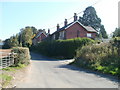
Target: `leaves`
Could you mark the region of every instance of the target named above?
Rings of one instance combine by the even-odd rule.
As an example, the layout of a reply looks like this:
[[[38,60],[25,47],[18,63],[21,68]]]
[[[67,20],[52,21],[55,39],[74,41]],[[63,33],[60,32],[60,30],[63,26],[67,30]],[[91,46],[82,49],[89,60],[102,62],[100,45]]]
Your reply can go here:
[[[101,24],[101,19],[98,17],[94,7],[90,6],[89,8],[88,6],[84,12],[83,16],[79,18],[79,20],[82,24],[86,26],[90,26],[97,30],[99,30],[99,31],[101,35],[98,36],[102,36],[104,38],[108,38],[107,34],[105,30],[104,25]]]

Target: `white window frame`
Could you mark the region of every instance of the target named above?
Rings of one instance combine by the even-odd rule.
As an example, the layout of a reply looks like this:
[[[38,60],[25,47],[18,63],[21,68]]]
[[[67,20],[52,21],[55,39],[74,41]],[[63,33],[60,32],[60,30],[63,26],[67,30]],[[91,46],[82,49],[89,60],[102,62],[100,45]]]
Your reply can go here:
[[[87,37],[92,37],[92,34],[91,33],[87,33]]]

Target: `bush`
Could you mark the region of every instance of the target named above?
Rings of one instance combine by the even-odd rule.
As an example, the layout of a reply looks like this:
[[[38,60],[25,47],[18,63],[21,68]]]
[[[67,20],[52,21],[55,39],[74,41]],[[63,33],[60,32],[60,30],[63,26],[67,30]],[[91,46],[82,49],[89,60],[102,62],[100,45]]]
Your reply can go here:
[[[120,56],[118,52],[118,47],[116,46],[112,43],[103,43],[99,44],[89,45],[82,47],[82,48],[77,50],[76,57],[75,57],[76,59],[74,63],[82,67],[89,68],[96,70],[101,71],[104,73],[109,73],[111,74],[120,76],[120,72],[118,68],[119,66],[120,60]]]
[[[94,43],[94,40],[87,38],[77,38],[73,39],[63,40],[49,41],[45,41],[40,43],[36,46],[32,47],[32,51],[34,49],[38,51],[39,53],[49,56],[53,57],[66,58],[73,58],[75,56],[76,52],[77,49],[82,47],[83,46],[87,44]]]
[[[20,47],[17,47],[13,48],[12,52],[17,53],[15,59],[14,60],[15,66],[17,66],[21,64],[23,64],[28,65],[30,62],[30,56],[29,49],[27,48]]]

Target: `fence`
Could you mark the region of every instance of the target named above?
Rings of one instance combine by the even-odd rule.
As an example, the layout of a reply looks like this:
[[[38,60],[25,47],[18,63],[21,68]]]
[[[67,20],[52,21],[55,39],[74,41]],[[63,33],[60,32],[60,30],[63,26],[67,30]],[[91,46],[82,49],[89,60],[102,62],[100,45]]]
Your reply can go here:
[[[0,58],[0,69],[8,67],[14,64],[14,59],[15,53],[9,53],[5,54],[2,54]]]

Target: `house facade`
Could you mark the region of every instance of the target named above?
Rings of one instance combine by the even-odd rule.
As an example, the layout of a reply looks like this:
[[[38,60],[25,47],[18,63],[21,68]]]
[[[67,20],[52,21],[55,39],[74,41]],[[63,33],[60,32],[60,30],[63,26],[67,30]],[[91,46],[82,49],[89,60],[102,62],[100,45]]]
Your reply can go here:
[[[33,45],[35,45],[40,42],[44,40],[47,36],[47,35],[45,31],[46,30],[39,30],[35,37],[34,37],[32,41],[33,41]]]
[[[93,39],[95,39],[97,35],[97,31],[91,27],[89,26],[85,26],[80,23],[77,19],[77,16],[75,12],[74,17],[74,21],[68,24],[67,19],[65,19],[64,24],[65,25],[61,28],[59,28],[59,24],[57,24],[57,31],[55,32],[51,35],[52,39],[52,40],[56,40],[60,39],[61,40],[74,38],[81,37],[87,37]]]
[[[39,31],[33,39],[33,45],[35,45],[40,42],[42,41],[57,40],[62,40],[75,38],[79,37],[83,38],[81,37],[87,37],[93,39],[95,39],[97,35],[97,30],[96,30],[89,26],[85,26],[80,23],[78,19],[77,21],[77,15],[78,14],[74,13],[74,21],[70,23],[68,23],[67,19],[65,19],[64,24],[64,25],[61,29],[58,23],[57,25],[57,29],[54,33],[50,34],[50,30],[48,28],[48,33],[45,32],[45,30],[39,30]]]

